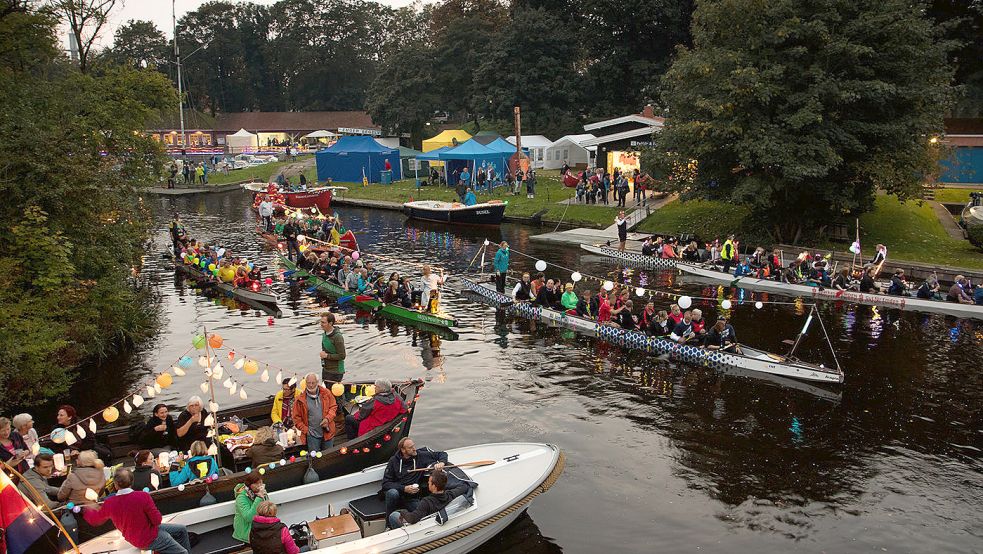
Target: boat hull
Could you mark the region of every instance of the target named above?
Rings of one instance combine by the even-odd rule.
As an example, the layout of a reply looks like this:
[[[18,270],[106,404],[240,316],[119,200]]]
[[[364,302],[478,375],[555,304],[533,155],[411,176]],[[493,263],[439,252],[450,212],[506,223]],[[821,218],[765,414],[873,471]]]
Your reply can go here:
[[[746,353],[755,353],[751,355],[741,355],[680,344],[663,338],[651,337],[640,331],[629,331],[610,326],[602,325],[588,319],[569,315],[562,311],[549,309],[527,303],[512,302],[511,298],[494,290],[490,285],[462,278],[465,287],[494,305],[507,308],[511,313],[527,319],[568,328],[622,347],[658,355],[669,355],[671,359],[687,364],[718,369],[735,368],[810,381],[837,384],[844,382],[842,373],[799,361],[786,359],[742,346]]]
[[[647,256],[640,253],[624,251],[609,247],[581,244],[581,249],[596,254],[616,259],[630,266],[640,268],[657,270],[672,269],[677,266],[677,260],[669,258],[660,258],[652,256]]]
[[[914,311],[949,315],[958,317],[983,319],[983,306],[971,304],[963,304],[917,298],[918,297],[865,293],[785,283],[771,280],[748,277],[738,277],[711,269],[679,263],[678,269],[685,273],[696,277],[745,289],[797,297],[810,297],[817,300],[845,302]]]
[[[410,218],[445,223],[463,225],[500,225],[504,216],[506,204],[480,204],[464,207],[453,207],[448,203],[424,202],[410,202],[403,205],[404,214]]]
[[[277,297],[271,294],[248,290],[225,283],[214,281],[192,267],[180,262],[175,262],[175,271],[193,279],[200,287],[218,292],[218,293],[275,316],[279,317],[281,313],[277,305]]]

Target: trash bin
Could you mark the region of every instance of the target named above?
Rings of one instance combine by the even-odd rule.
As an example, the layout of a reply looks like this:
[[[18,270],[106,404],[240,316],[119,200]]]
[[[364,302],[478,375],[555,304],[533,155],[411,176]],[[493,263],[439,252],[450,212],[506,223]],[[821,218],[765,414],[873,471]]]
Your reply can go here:
[[[381,180],[381,184],[387,185],[392,184],[392,170],[384,170],[380,172]]]

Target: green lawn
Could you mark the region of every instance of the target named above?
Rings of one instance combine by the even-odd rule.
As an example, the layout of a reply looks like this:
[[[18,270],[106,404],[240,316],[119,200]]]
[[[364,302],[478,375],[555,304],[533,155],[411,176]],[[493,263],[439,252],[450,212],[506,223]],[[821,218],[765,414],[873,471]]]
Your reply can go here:
[[[486,193],[478,194],[478,202],[490,199],[497,199],[507,201],[506,215],[516,217],[529,217],[545,210],[541,217],[546,221],[556,222],[561,221],[577,225],[603,228],[612,224],[618,210],[616,208],[580,205],[575,204],[568,206],[557,203],[574,196],[575,189],[565,187],[560,183],[558,170],[544,170],[537,172],[536,198],[530,199],[526,198],[524,190],[514,197],[502,187],[495,189],[490,195]],[[341,197],[382,200],[402,203],[411,200],[435,200],[452,201],[458,198],[453,188],[426,186],[417,191],[414,179],[405,179],[389,185],[371,184],[363,187],[361,183],[335,183],[350,188]]]
[[[940,202],[959,203],[964,204],[969,201],[969,195],[974,189],[956,188],[940,188],[934,190],[934,197],[936,201]]]
[[[723,237],[732,232],[744,234],[742,230],[744,220],[748,214],[747,208],[717,201],[692,200],[687,202],[675,201],[654,212],[635,229],[641,232],[664,233],[677,235],[689,233],[705,239],[711,239],[715,237]]]

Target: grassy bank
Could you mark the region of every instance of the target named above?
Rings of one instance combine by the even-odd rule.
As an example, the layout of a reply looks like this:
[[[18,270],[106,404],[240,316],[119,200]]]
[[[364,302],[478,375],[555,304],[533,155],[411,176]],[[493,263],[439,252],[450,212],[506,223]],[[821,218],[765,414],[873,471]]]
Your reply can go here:
[[[220,185],[236,182],[253,180],[257,181],[268,182],[286,166],[304,161],[305,157],[301,155],[296,162],[290,161],[274,162],[231,171],[226,175],[219,171],[213,171],[209,173],[207,186]],[[313,184],[316,180],[316,170],[313,166],[304,172],[309,182]],[[297,182],[299,177],[295,175],[290,175],[291,182]],[[178,183],[182,183],[182,176],[179,172],[177,176]],[[162,180],[166,184],[166,175]]]
[[[918,205],[914,200],[903,204],[893,196],[877,195],[874,211],[860,217],[861,242],[868,251],[877,243],[887,244],[891,258],[909,261],[972,268],[983,268],[983,254],[967,241],[953,239],[946,232],[929,204]],[[704,238],[721,237],[732,231],[743,237],[757,237],[767,246],[759,230],[749,228],[745,220],[748,213],[746,209],[723,202],[705,201],[677,202],[670,204],[655,212],[638,227],[639,231],[677,234],[691,233]],[[825,242],[803,246],[846,251],[847,244]]]
[[[514,217],[531,217],[537,214],[545,221],[561,221],[576,225],[603,228],[612,224],[617,212],[617,208],[579,205],[564,205],[558,203],[575,195],[575,189],[564,187],[560,181],[558,171],[542,171],[537,173],[536,197],[532,199],[526,198],[524,190],[514,197],[502,187],[495,189],[491,194],[485,193],[478,194],[479,202],[494,199],[507,201],[506,215]],[[410,200],[432,200],[453,201],[458,199],[453,188],[425,186],[417,191],[414,179],[404,179],[389,185],[371,184],[363,187],[360,183],[335,183],[350,188],[341,197],[390,201],[403,203]]]

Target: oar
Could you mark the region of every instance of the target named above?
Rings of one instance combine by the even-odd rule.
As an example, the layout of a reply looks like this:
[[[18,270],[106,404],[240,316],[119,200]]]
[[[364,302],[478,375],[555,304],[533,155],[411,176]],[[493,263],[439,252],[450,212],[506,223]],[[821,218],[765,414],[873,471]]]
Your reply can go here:
[[[347,296],[340,297],[337,302],[340,305],[348,302],[354,299],[356,295],[345,295]]]
[[[484,460],[482,461],[477,461],[451,465],[444,465],[442,469],[456,468],[473,467],[481,467],[495,464],[497,462],[494,460]],[[411,470],[408,472],[420,472],[433,471],[435,468],[421,468],[419,469]]]

